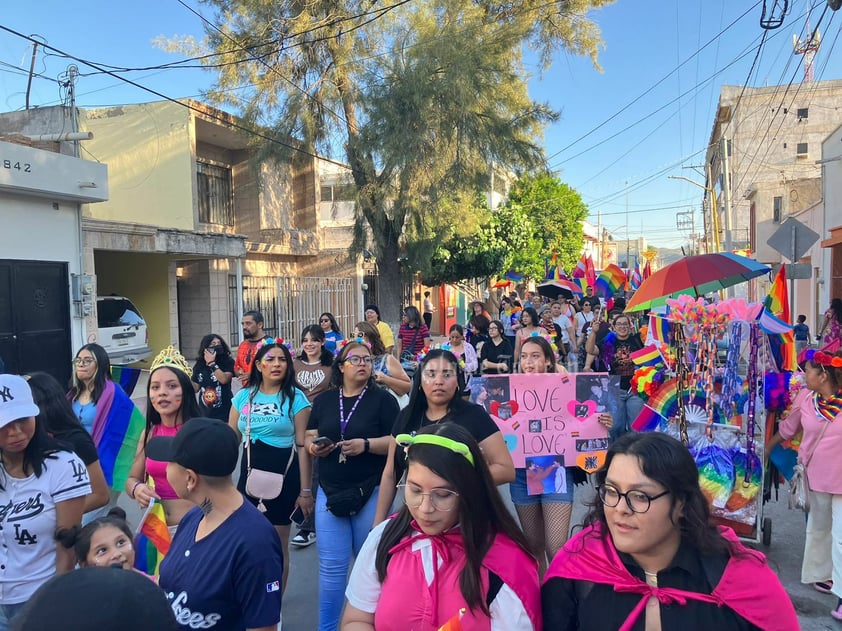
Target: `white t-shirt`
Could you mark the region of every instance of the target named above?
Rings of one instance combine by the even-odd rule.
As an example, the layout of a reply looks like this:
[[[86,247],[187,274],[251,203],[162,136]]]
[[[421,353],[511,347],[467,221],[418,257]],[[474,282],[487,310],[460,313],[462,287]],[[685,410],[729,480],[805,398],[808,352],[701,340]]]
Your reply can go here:
[[[12,604],[26,602],[36,590],[56,573],[56,505],[60,502],[87,495],[92,492],[85,464],[75,454],[65,451],[58,451],[44,461],[41,477],[33,475],[23,479],[8,477],[0,464],[0,483],[4,487],[0,492],[0,604]]]
[[[593,312],[589,313],[587,317],[584,312],[580,312],[576,314],[575,321],[576,321],[575,330],[577,337],[583,336],[583,328],[586,323],[591,323],[594,318]]]
[[[558,317],[553,319],[553,322],[559,326],[561,330],[563,343],[570,343],[570,339],[568,329],[572,326],[570,318],[563,314]]]
[[[345,594],[349,603],[360,610],[372,614],[376,611],[382,588],[375,565],[377,550],[381,538],[386,526],[390,520],[386,520],[374,528],[368,536],[356,558]],[[534,629],[521,601],[512,589],[504,583],[489,607],[491,622],[491,631],[521,631]],[[421,538],[413,546],[413,550],[420,550],[427,584],[431,585],[434,578],[432,541],[428,538]]]

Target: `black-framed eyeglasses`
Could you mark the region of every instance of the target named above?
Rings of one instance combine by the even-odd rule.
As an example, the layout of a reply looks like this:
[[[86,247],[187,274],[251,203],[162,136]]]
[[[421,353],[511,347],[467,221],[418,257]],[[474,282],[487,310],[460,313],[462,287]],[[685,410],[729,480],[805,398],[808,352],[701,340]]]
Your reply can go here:
[[[635,513],[646,513],[650,508],[651,502],[669,494],[669,490],[665,491],[653,496],[639,490],[632,490],[622,493],[617,489],[610,485],[604,484],[599,486],[598,491],[599,498],[605,506],[613,508],[617,506],[622,498],[624,498],[630,510]]]
[[[373,358],[370,356],[348,355],[344,361],[344,362],[349,364],[353,366],[358,366],[363,364],[367,365],[371,365],[373,362]]]
[[[329,322],[330,322],[330,320],[326,318],[323,318],[319,320],[320,323]]]

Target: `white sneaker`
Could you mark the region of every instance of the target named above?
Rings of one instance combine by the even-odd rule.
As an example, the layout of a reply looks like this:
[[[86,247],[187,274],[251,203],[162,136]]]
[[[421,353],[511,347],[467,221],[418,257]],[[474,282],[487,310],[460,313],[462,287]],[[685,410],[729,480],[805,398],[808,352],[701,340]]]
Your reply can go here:
[[[290,540],[290,546],[301,548],[311,546],[316,540],[316,536],[315,532],[301,530]]]

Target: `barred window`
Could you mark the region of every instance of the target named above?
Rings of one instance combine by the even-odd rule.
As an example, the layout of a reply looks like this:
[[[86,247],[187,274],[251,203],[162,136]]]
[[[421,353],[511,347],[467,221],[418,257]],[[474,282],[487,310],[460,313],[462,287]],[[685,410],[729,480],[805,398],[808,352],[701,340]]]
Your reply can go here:
[[[204,223],[226,225],[230,226],[234,224],[232,185],[232,175],[231,168],[213,165],[197,160],[198,199],[199,205],[199,221]]]

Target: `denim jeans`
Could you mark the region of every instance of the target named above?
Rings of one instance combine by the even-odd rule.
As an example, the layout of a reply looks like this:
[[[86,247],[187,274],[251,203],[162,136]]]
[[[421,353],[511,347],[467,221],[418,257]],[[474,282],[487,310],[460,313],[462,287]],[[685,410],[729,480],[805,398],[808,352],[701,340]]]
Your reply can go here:
[[[614,418],[613,428],[610,431],[610,438],[612,441],[617,439],[624,434],[631,430],[631,425],[637,417],[643,408],[644,402],[638,395],[629,391],[623,391],[620,396],[617,406],[617,412]]]
[[[26,602],[11,604],[4,604],[0,605],[0,631],[8,631],[12,622],[13,622],[20,611],[26,604]]]
[[[350,517],[337,517],[326,509],[326,495],[323,491],[317,496],[315,505],[317,544],[319,558],[319,631],[337,631],[340,621],[351,558],[358,554],[372,527],[376,508],[379,487],[376,487],[368,501],[359,513]]]

